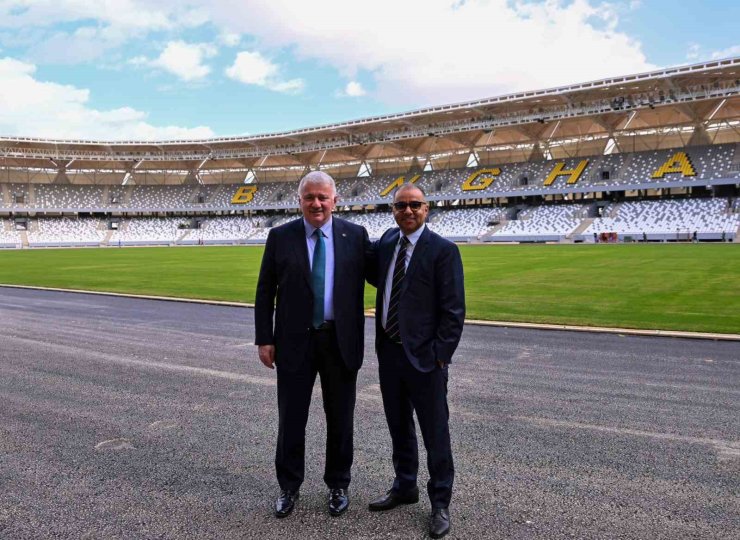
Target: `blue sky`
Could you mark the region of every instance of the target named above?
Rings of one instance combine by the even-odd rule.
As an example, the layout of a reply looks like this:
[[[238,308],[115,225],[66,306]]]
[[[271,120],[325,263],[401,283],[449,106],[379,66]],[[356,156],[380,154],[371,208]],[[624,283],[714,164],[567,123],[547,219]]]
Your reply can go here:
[[[587,0],[566,1],[448,0],[301,1],[167,0],[0,0],[0,135],[13,136],[123,140],[198,138],[276,132],[435,105],[573,83],[731,56],[740,56],[740,1],[677,2],[638,0],[604,3]]]

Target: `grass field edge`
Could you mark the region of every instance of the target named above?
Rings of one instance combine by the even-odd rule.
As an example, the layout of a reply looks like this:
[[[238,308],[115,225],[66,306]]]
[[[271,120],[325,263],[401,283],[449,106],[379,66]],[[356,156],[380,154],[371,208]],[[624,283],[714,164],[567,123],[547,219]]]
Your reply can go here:
[[[654,337],[666,337],[723,341],[740,341],[740,334],[732,334],[680,331],[676,330],[642,329],[570,325],[560,324],[536,323],[505,321],[494,321],[475,319],[466,319],[465,324],[480,326],[503,327],[544,330],[585,332]],[[140,295],[129,293],[76,289],[72,289],[0,283],[0,287],[86,294],[143,299],[226,306],[231,307],[254,308],[254,304],[248,303],[191,298],[148,295]],[[374,310],[365,310],[366,317],[375,317]]]

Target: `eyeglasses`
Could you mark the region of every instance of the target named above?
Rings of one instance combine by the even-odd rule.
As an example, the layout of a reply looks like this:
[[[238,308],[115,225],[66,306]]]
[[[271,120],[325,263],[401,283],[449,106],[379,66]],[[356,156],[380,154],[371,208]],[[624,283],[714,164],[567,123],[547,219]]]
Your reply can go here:
[[[397,211],[404,211],[410,207],[412,211],[417,211],[427,202],[417,201],[413,201],[407,202],[403,201],[393,202],[393,208]]]

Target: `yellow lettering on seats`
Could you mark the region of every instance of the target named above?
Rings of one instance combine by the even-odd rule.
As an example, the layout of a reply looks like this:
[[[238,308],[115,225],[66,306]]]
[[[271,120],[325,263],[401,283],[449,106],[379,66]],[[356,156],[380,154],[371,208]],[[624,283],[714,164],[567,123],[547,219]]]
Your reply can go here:
[[[567,184],[574,184],[578,181],[588,164],[588,160],[582,160],[574,169],[568,170],[564,170],[565,163],[561,162],[557,163],[544,182],[544,186],[549,186],[560,176],[568,176]]]
[[[231,200],[231,204],[244,204],[248,203],[252,201],[257,190],[257,186],[251,185],[253,186],[243,186],[238,189],[234,195]]]
[[[696,176],[695,170],[688,155],[684,151],[679,151],[672,156],[658,169],[652,174],[651,178],[656,179],[663,178],[665,174],[672,173],[682,173],[683,176]]]
[[[488,169],[481,169],[471,174],[462,184],[462,190],[467,191],[482,190],[487,189],[501,172],[501,168],[492,168]]]
[[[379,194],[384,197],[390,193],[394,189],[399,187],[404,184],[405,180],[405,176],[401,176],[397,178],[383,190]],[[421,176],[420,174],[415,174],[408,182],[412,184],[416,182]]]

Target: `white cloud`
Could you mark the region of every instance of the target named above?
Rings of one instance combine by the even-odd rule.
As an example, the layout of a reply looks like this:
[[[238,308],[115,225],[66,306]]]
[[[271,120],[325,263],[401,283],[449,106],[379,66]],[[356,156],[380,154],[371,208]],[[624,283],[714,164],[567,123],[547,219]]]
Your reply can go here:
[[[156,59],[150,59],[144,56],[137,56],[127,60],[127,64],[139,67],[149,67],[166,71],[187,82],[197,81],[206,77],[211,71],[210,67],[205,64],[205,60],[216,55],[218,51],[213,45],[205,43],[188,43],[181,41],[170,41]]]
[[[347,83],[344,92],[344,94],[350,97],[360,97],[366,95],[366,91],[360,83],[356,81],[351,81]]]
[[[265,86],[268,78],[274,77],[277,72],[277,66],[273,64],[263,57],[260,53],[256,52],[243,51],[237,54],[234,64],[226,70],[226,74],[231,78],[246,84],[252,84]]]
[[[279,66],[271,60],[277,52],[288,53],[297,61],[311,60],[323,69],[335,69],[348,84],[336,94],[356,97],[369,93],[357,80],[369,81],[373,96],[395,107],[414,107],[480,98],[521,90],[542,88],[655,69],[645,56],[640,42],[618,28],[620,6],[638,9],[641,0],[626,0],[616,3],[599,0],[374,0],[373,9],[363,11],[359,20],[356,3],[332,0],[259,2],[255,0],[69,0],[0,0],[0,38],[4,44],[17,43],[29,59],[54,62],[91,62],[120,66],[129,56],[128,64],[160,68],[190,82],[214,75],[208,61],[216,55],[215,45],[182,41],[191,28],[213,32],[213,43],[239,52],[225,74],[232,79],[278,92],[293,94],[303,91],[305,80],[287,77],[288,61]],[[129,110],[95,111],[75,97],[81,89],[35,80],[32,73],[25,76],[55,96],[48,97],[55,105],[78,111],[87,121],[124,122],[129,134],[137,121],[147,126],[143,112]],[[0,119],[11,118],[25,133],[39,134],[25,129],[35,123],[48,128],[42,115],[27,109],[25,121],[2,109]],[[169,41],[159,57],[153,58],[134,45]],[[715,58],[739,53],[737,46],[712,54]],[[82,132],[84,125],[71,118],[72,131]],[[67,126],[59,126],[54,135],[66,132]],[[50,107],[49,118],[59,118]],[[8,81],[0,79],[7,94]],[[701,54],[690,48],[686,54]]]
[[[216,48],[209,44],[203,43],[195,43],[191,44],[180,41],[173,41],[168,43],[158,58],[148,63],[149,66],[160,68],[175,75],[185,81],[192,81],[204,78],[210,73],[210,68],[204,64],[205,59],[215,56],[217,52]]]
[[[228,77],[248,85],[257,85],[277,92],[286,93],[299,93],[304,87],[304,81],[300,79],[282,80],[279,76],[280,69],[278,65],[273,63],[258,52],[244,51],[238,53],[234,62],[225,72]]]
[[[606,4],[593,4],[587,0],[551,0],[541,3],[511,2],[507,0],[471,0],[453,3],[448,0],[423,0],[400,2],[396,0],[376,0],[372,10],[363,11],[361,28],[357,22],[357,9],[353,2],[273,0],[268,3],[254,3],[247,9],[236,10],[231,0],[210,0],[211,17],[216,26],[256,37],[261,49],[289,49],[299,59],[314,59],[334,67],[350,79],[362,70],[374,77],[377,96],[389,103],[418,105],[480,98],[518,90],[556,86],[621,74],[641,72],[655,68],[645,57],[640,43],[617,28],[617,12]]]
[[[43,36],[29,48],[28,54],[32,58],[48,63],[71,64],[99,59],[108,51],[118,48],[138,34],[138,31],[109,26],[101,27],[83,26],[70,33],[64,32],[57,32]]]
[[[293,94],[299,93],[305,88],[305,83],[301,78],[297,78],[286,81],[268,81],[267,88],[274,91],[282,93]]]
[[[0,2],[0,28],[41,28],[61,22],[88,24],[93,19],[99,35],[109,31],[113,36],[102,40],[102,47],[120,45],[120,41],[161,31],[173,33],[208,24],[215,26],[221,44],[234,47],[238,36],[251,36],[253,51],[288,50],[299,60],[310,59],[335,68],[350,81],[361,71],[373,77],[376,96],[390,103],[421,105],[484,97],[517,90],[542,88],[622,74],[646,71],[657,67],[648,62],[638,41],[618,29],[620,6],[638,9],[640,0],[630,0],[628,4],[587,0],[512,1],[508,0],[375,0],[372,10],[364,11],[359,28],[356,3],[325,0],[298,3],[294,0],[248,1],[236,3],[232,0],[97,0],[7,0]],[[256,76],[240,66],[242,61],[252,70],[259,61],[271,63],[260,55],[260,59],[237,59],[227,71],[232,78],[281,92],[299,92],[305,84],[301,79],[284,80],[274,71],[270,77],[251,82]],[[100,47],[94,47],[94,36],[79,35],[75,32],[39,46],[50,55],[89,59]],[[161,58],[162,65],[179,75],[205,72],[201,63],[193,62],[187,69],[173,59]],[[69,47],[62,47],[65,36],[71,40]]]
[[[209,15],[206,9],[195,2],[184,3],[165,0],[153,2],[145,0],[98,0],[94,2],[83,0],[0,0],[0,29],[5,29],[3,40],[10,42],[22,42],[29,33],[33,31],[34,37],[27,56],[40,62],[71,64],[99,59],[106,51],[118,48],[129,42],[146,37],[150,32],[171,32],[200,26],[208,22]],[[65,30],[76,25],[75,30]]]
[[[239,45],[241,41],[241,36],[237,33],[226,32],[222,32],[218,38],[221,44],[227,47],[235,47]]]
[[[192,20],[194,10],[190,8],[177,10],[177,2],[167,7],[167,2],[150,2],[146,0],[98,0],[94,2],[82,0],[3,0],[0,4],[0,27],[15,28],[24,28],[38,26],[49,27],[59,23],[66,23],[90,20],[96,20],[99,24],[154,30],[170,28]],[[206,16],[201,9],[201,22]]]
[[[201,139],[215,136],[210,128],[203,126],[188,128],[177,126],[154,126],[146,121],[146,113],[127,107],[101,111],[87,106],[90,95],[88,90],[35,79],[35,65],[7,57],[0,59],[0,79],[3,83],[0,87],[0,133],[8,135],[74,139],[125,140],[180,139]]]
[[[722,50],[716,51],[711,54],[711,59],[722,59],[726,58],[740,55],[740,45],[736,45]]]
[[[700,45],[696,43],[690,43],[686,55],[686,59],[690,61],[694,61],[699,58],[700,50]]]
[[[127,64],[129,64],[135,66],[146,66],[150,65],[151,61],[151,60],[144,56],[137,56],[127,60]]]

